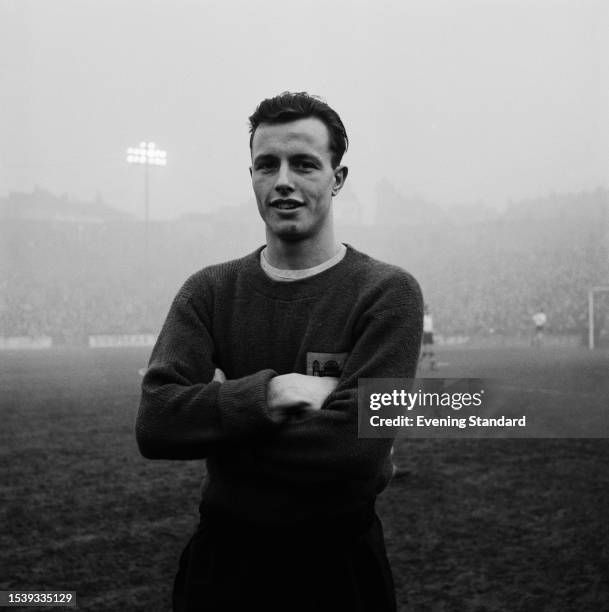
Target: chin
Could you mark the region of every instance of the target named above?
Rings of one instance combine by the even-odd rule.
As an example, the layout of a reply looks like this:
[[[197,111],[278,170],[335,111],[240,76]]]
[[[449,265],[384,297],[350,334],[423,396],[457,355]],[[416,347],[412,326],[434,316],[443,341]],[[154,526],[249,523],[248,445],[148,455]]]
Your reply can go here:
[[[287,242],[298,242],[306,239],[308,236],[307,234],[301,231],[295,226],[292,226],[288,228],[282,228],[280,231],[274,232],[277,237]]]
[[[296,224],[282,224],[279,226],[275,226],[269,225],[269,229],[272,234],[283,241],[290,242],[298,242],[307,239],[310,235],[310,233],[305,231]]]

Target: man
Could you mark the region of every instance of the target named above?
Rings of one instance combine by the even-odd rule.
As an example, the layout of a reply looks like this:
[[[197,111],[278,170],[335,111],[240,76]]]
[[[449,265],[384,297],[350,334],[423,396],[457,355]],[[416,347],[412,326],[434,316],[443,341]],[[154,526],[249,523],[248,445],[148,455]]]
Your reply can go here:
[[[422,347],[421,358],[421,365],[427,357],[429,360],[429,366],[431,370],[435,370],[436,364],[433,346],[434,344],[433,331],[433,319],[430,307],[426,304],[424,308],[423,327]]]
[[[200,526],[182,554],[173,594],[174,610],[375,611],[395,610],[395,596],[380,523],[374,511],[375,497],[391,479],[390,439],[357,439],[357,382],[359,377],[414,377],[421,336],[422,300],[416,280],[400,269],[377,261],[335,240],[331,203],[344,184],[348,170],[341,162],[348,143],[345,128],[337,113],[321,100],[305,93],[287,93],[263,101],[250,118],[251,178],[259,212],[266,226],[266,246],[240,259],[205,268],[188,279],[175,299],[153,351],[144,380],[136,430],[140,451],[148,458],[207,460],[207,475],[202,494]]]
[[[532,345],[538,347],[542,347],[545,326],[547,323],[547,317],[542,308],[539,311],[533,314],[532,318],[534,325],[534,330],[532,340]]]

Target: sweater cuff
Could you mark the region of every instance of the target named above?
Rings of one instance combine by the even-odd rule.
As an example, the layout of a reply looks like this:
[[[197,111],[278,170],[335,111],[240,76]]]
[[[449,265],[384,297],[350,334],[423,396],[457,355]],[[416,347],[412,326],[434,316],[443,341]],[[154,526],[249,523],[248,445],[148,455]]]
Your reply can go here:
[[[265,369],[243,378],[228,380],[221,384],[218,396],[218,400],[221,416],[226,432],[232,436],[245,437],[257,432],[262,433],[277,425],[269,416],[267,404],[267,390],[269,381],[278,374],[273,370]]]

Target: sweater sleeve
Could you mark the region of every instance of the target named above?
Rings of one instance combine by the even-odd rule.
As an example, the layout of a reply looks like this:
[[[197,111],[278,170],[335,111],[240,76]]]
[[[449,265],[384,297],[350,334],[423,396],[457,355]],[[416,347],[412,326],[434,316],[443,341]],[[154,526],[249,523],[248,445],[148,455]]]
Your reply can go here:
[[[285,424],[278,434],[260,452],[263,459],[271,465],[274,472],[281,471],[293,481],[322,482],[344,477],[363,480],[373,478],[382,471],[392,444],[392,439],[358,439],[357,396],[358,378],[415,378],[422,333],[422,298],[418,283],[409,276],[408,289],[401,305],[363,315],[357,340],[345,364],[343,374],[335,391],[329,396],[321,410],[305,421]]]
[[[143,379],[141,397],[136,423],[136,437],[140,451],[145,457],[153,459],[203,459],[221,443],[233,442],[246,438],[250,439],[267,434],[278,426],[268,415],[266,397],[268,382],[277,373],[269,368],[244,377],[224,382],[211,382],[215,369],[214,360],[215,348],[208,326],[188,296],[181,292],[174,300],[150,358],[149,367]]]

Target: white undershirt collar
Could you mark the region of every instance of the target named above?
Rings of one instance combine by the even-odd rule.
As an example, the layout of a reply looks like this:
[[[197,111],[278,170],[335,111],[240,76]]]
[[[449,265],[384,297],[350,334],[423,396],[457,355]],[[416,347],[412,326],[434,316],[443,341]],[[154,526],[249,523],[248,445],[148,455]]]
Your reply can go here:
[[[345,244],[340,244],[340,248],[336,255],[318,265],[311,268],[294,270],[277,268],[271,265],[266,258],[265,252],[267,247],[262,250],[260,254],[260,264],[263,270],[271,279],[282,282],[289,282],[299,280],[313,276],[322,272],[330,268],[338,263],[345,257],[347,250]]]

